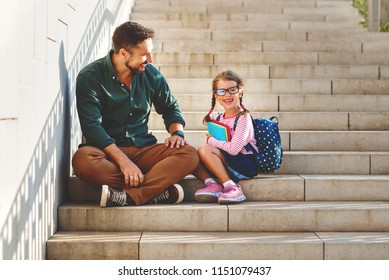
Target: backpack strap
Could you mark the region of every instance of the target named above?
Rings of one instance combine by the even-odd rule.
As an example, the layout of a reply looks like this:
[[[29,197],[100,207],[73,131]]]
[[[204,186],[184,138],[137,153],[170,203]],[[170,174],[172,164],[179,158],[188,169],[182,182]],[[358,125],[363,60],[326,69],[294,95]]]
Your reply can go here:
[[[246,151],[251,152],[254,154],[256,154],[256,151],[254,149],[253,150],[251,145],[249,142],[245,147]],[[240,113],[235,119],[233,127],[234,132],[236,129],[237,123],[239,119],[240,115]],[[251,118],[254,123],[252,116],[250,115]]]
[[[271,121],[277,124],[279,123],[278,118],[275,116],[274,116],[270,118]],[[275,120],[277,121],[272,121]]]
[[[253,149],[251,144],[249,142],[245,147],[246,151],[250,152],[250,151],[254,154],[258,153],[254,150],[256,149]],[[255,130],[254,121],[254,120],[252,116],[250,115],[253,125],[253,126]]]
[[[234,121],[233,128],[234,132],[236,129],[237,123],[239,119],[240,115],[241,114],[238,114]],[[222,113],[221,113],[217,115],[216,120],[219,121],[222,115]]]
[[[253,152],[254,155],[256,152],[252,147],[250,143],[248,143],[245,147],[246,151],[251,152],[249,151]],[[240,114],[238,114],[234,121],[233,129],[235,132],[237,124],[240,116]],[[222,113],[220,113],[216,118],[217,121],[219,121],[222,115]],[[250,115],[251,118],[254,123],[252,116]],[[278,119],[277,120],[278,122]]]
[[[236,129],[237,123],[239,119],[240,115],[239,113],[235,119],[233,127],[234,132]]]

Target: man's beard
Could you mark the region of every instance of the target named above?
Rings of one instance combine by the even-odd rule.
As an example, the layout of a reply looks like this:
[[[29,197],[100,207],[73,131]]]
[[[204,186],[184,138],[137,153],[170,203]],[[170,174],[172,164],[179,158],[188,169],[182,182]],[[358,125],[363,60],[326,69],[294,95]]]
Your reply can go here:
[[[134,68],[130,66],[128,60],[125,64],[128,69],[135,75],[138,75],[144,72],[144,69],[143,71],[138,69],[139,68]],[[144,63],[143,64],[143,65],[147,65],[148,63],[146,62]]]

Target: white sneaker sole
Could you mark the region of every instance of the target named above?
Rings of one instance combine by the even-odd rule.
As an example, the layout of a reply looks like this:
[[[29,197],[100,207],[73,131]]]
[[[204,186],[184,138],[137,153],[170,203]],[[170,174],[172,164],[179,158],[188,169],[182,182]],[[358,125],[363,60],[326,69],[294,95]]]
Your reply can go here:
[[[195,193],[195,197],[196,201],[201,202],[216,202],[218,201],[218,197],[223,193],[221,192],[219,193]]]
[[[241,195],[241,196],[234,198],[220,198],[219,196],[218,203],[223,204],[230,204],[240,202],[246,200],[246,199],[245,195]]]
[[[182,202],[184,198],[184,191],[182,187],[178,184],[174,184],[173,186],[175,186],[178,191],[178,196],[179,194],[177,201],[176,200],[175,204],[178,204]]]
[[[102,188],[101,198],[100,202],[100,206],[102,207],[106,207],[108,199],[109,191],[109,190],[107,185],[103,185]]]

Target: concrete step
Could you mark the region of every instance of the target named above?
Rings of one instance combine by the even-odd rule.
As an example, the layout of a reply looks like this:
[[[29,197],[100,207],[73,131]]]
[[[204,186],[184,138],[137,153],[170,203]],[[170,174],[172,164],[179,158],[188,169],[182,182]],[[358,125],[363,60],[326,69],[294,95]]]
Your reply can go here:
[[[168,40],[160,39],[156,38],[154,43],[156,52],[179,52],[184,50],[186,52],[251,52],[263,52],[263,43],[260,41],[241,41],[237,40],[235,41],[231,41],[227,44],[223,41],[214,41],[207,39],[192,40],[188,39],[184,40],[176,40],[173,38]]]
[[[280,131],[284,151],[347,151],[351,152],[364,151],[372,151],[384,152],[389,151],[389,131]],[[205,143],[206,127],[205,129],[192,131],[188,130],[185,133],[187,141],[193,146],[197,148]],[[152,132],[161,144],[170,135],[164,130],[152,131]]]
[[[236,52],[171,52],[166,51],[162,52],[153,52],[153,62],[155,65],[178,64],[187,65],[185,64],[195,65],[221,65],[225,64],[246,65],[256,64],[275,65],[299,65],[303,64],[308,65],[389,65],[389,60],[382,60],[382,54],[357,53],[341,52],[304,52],[297,52],[293,51],[285,52],[239,52],[238,56]]]
[[[295,151],[389,151],[389,131],[322,131],[295,131],[290,133],[289,140],[290,146],[290,150]]]
[[[325,5],[318,5],[313,1],[303,3],[290,3],[287,1],[277,2],[279,1],[271,1],[261,2],[261,6],[256,3],[252,3],[250,4],[243,1],[232,1],[228,2],[224,1],[221,4],[217,2],[204,2],[204,4],[189,2],[161,3],[152,1],[142,4],[144,5],[136,3],[132,9],[132,13],[143,13],[147,12],[152,13],[181,12],[186,13],[190,12],[195,13],[210,13],[231,12],[232,9],[235,13],[247,13],[258,12],[270,14],[306,14],[328,15],[353,16],[356,14],[356,10],[350,5],[342,1],[341,5],[338,4],[330,6],[329,4]]]
[[[342,175],[326,174],[320,175],[316,174],[312,175],[304,174],[299,175],[291,174],[281,174],[278,172],[270,174],[260,174],[253,179],[239,182],[240,183],[248,201],[271,201],[275,202],[286,201],[359,201],[385,201],[389,200],[389,175]],[[100,189],[92,187],[73,175],[69,182],[69,200],[75,202],[87,201],[98,205],[101,194]],[[185,195],[184,202],[195,202],[194,194],[196,190],[203,187],[203,183],[198,180],[191,175],[189,175],[178,183],[184,188]]]
[[[139,23],[154,29],[191,29],[201,29],[224,30],[227,28],[230,30],[241,30],[264,31],[269,31],[273,30],[277,31],[290,30],[300,30],[304,31],[317,30],[337,30],[342,29],[359,30],[360,28],[358,21],[354,20],[349,22],[343,22],[311,21],[302,21],[301,19],[297,21],[293,21],[281,19],[276,21],[271,21],[259,18],[253,21],[245,20],[224,21],[226,20],[205,20],[197,21],[192,19],[188,20],[138,20]]]
[[[299,52],[335,52],[344,52],[345,49],[349,55],[362,53],[367,54],[379,54],[386,53],[389,49],[388,45],[383,41],[375,41],[371,42],[367,39],[361,39],[347,42],[343,41],[337,42],[331,41],[327,42],[311,41],[267,41],[263,41],[263,52],[282,52],[286,51]],[[166,42],[166,50],[172,42],[168,41],[170,42]]]
[[[304,21],[300,21],[296,22],[290,22],[289,25],[289,30],[296,30],[309,31],[313,30],[317,31],[318,30],[329,31],[334,30],[338,31],[342,30],[343,31],[347,30],[351,31],[353,30],[357,30],[359,31],[361,27],[360,26],[358,22],[359,21],[343,22],[316,22],[308,21],[302,22]]]
[[[389,112],[251,112],[252,117],[264,117],[268,118],[273,116],[277,116],[279,120],[281,130],[330,130],[334,131],[345,130],[389,130]],[[204,130],[205,126],[202,122],[203,117],[207,114],[207,110],[202,112],[182,112],[186,121],[186,130]],[[164,130],[165,127],[161,117],[157,113],[153,112],[150,115],[149,129],[154,130]]]
[[[363,47],[364,42],[357,41],[345,42],[326,42],[296,41],[279,41],[275,40],[273,41],[263,41],[263,51],[266,52],[328,52],[332,53],[336,52],[340,52],[344,53],[346,49],[348,53],[353,54],[357,54],[362,53]]]
[[[276,13],[270,14],[258,12],[256,13],[252,12],[244,13],[233,12],[217,13],[193,13],[169,12],[161,13],[145,13],[137,12],[130,15],[131,20],[140,22],[142,20],[162,20],[166,21],[177,20],[210,21],[248,21],[252,22],[259,21],[271,21],[275,22],[284,20],[293,21],[308,21],[327,22],[346,21],[344,20],[356,22],[361,20],[359,15],[355,14],[345,18],[345,16],[339,15],[324,15],[316,14],[312,15],[308,14],[278,14]]]
[[[216,76],[219,73],[227,69],[234,69],[244,79],[378,79],[386,79],[389,75],[389,68],[381,69],[380,65],[276,65],[248,64],[244,65],[240,64],[206,65],[193,65],[191,64],[185,65],[162,64],[157,66],[166,78],[198,78],[203,79]]]
[[[175,29],[173,30],[182,29],[202,29],[223,30],[227,28],[231,30],[250,30],[261,31],[280,30],[278,31],[286,30],[290,30],[291,22],[288,20],[281,20],[272,22],[264,20],[249,21],[245,19],[243,20],[226,21],[224,20],[204,20],[198,21],[190,19],[188,20],[139,20],[137,21],[145,26],[150,27],[154,29],[162,29],[160,28],[169,29]],[[329,24],[322,21],[320,23],[324,25]]]
[[[164,5],[157,5],[153,4],[146,6],[141,6],[135,5],[132,9],[132,13],[143,13],[147,12],[152,13],[207,13],[211,14],[216,13],[231,13],[231,6],[227,6],[215,5],[210,6],[205,4],[204,5],[200,5],[193,3],[186,5],[186,2],[185,5],[170,5],[172,6]],[[278,14],[282,14],[283,8],[279,6],[264,6],[260,8],[256,7],[243,7],[240,2],[237,6],[236,2],[229,2],[233,7],[234,13],[248,13],[253,12],[257,13]],[[329,11],[324,11],[323,9],[322,13],[317,13],[322,15],[325,14],[329,14]],[[293,14],[293,10],[288,13]]]
[[[282,112],[327,112],[331,111],[338,112],[386,112],[389,107],[389,95],[326,95],[312,94],[308,95],[280,94],[258,94],[247,88],[243,97],[243,101],[247,109],[253,112],[264,112],[268,111],[273,112],[277,111]],[[211,105],[211,93],[204,90],[202,94],[175,94],[175,98],[179,101],[180,107],[183,111],[206,111],[210,109]],[[217,103],[214,110],[222,112],[223,108]],[[206,101],[209,97],[209,102]],[[202,102],[197,101],[202,100]]]
[[[299,31],[290,32],[284,31],[277,31],[269,32],[261,31],[252,32],[244,31],[246,32],[238,31],[229,31],[227,35],[220,31],[202,30],[169,30],[169,32],[163,32],[157,32],[155,37],[156,41],[176,40],[183,41],[181,40],[200,41],[219,41],[223,42],[228,41],[240,41],[244,42],[276,40],[291,41],[307,41],[307,32]]]
[[[389,174],[389,170],[388,166],[389,160],[389,152],[346,152],[336,151],[332,152],[328,151],[305,151],[285,151],[281,168],[277,172],[281,174],[310,174],[314,175],[325,174],[348,175],[384,175]]]
[[[362,57],[367,57],[381,55],[388,52],[389,48],[388,44],[384,41],[380,42],[358,41],[360,40],[351,41],[329,42],[306,41],[302,39],[299,41],[281,41],[277,39],[273,40],[248,40],[242,41],[236,40],[232,40],[227,44],[222,41],[200,40],[202,41],[188,40],[161,40],[161,39],[154,42],[155,52],[179,52],[183,51],[188,52],[204,52],[208,53],[225,52],[232,52],[236,53],[245,52],[254,52],[258,53],[275,52],[292,52],[296,53],[305,52],[311,52],[320,53],[327,52],[332,54],[336,52],[340,52],[344,53],[346,49],[349,56],[357,54],[366,54]],[[384,64],[387,62],[383,62],[379,64]]]
[[[214,6],[218,7],[222,5],[226,7],[230,7],[233,12],[236,6],[249,7],[264,7],[268,6],[285,7],[335,7],[349,9],[351,4],[346,0],[331,1],[299,0],[232,0],[211,0],[213,1],[205,0],[198,0],[195,5],[210,6]],[[154,6],[158,3],[164,6],[192,6],[194,5],[193,1],[189,0],[149,0],[147,1],[139,1],[134,4],[137,6],[145,6],[147,7]]]
[[[326,5],[321,5],[318,3],[324,3],[327,1],[317,1],[318,5],[315,7],[286,7],[283,9],[283,13],[288,14],[311,14],[328,15],[349,16],[353,16],[357,14],[357,11],[350,4],[343,1],[344,2],[334,2],[332,3],[336,5],[330,6],[329,4],[331,3],[326,3]]]
[[[91,203],[66,203],[58,209],[60,231],[129,231],[133,232],[142,231],[150,231],[167,232],[172,231],[195,232],[286,232],[334,231],[344,232],[357,231],[389,231],[389,203],[378,201],[359,201],[351,202],[343,201],[325,202],[321,201],[315,202],[289,202],[245,202],[229,206],[216,204],[184,203],[176,205],[146,205],[135,207],[124,207],[102,208],[98,205]]]
[[[245,79],[245,92],[249,95],[253,94],[289,95],[303,95],[307,98],[311,97],[307,95],[334,95],[334,99],[338,95],[375,95],[379,99],[378,95],[389,95],[389,79],[382,80],[372,79]],[[189,78],[166,78],[173,93],[174,94],[210,94],[212,87],[212,78],[197,79]],[[375,110],[367,105],[360,104],[359,107],[366,111]],[[344,106],[345,109],[348,104],[338,104],[334,109]],[[350,101],[350,98],[344,96],[345,101]],[[357,101],[363,97],[354,97]]]
[[[389,66],[385,65],[381,66],[380,67],[380,79],[389,79]]]
[[[312,42],[335,43],[340,44],[346,42],[363,42],[377,49],[376,45],[382,46],[387,40],[386,34],[383,32],[367,32],[363,29],[355,31],[271,31],[248,31],[230,30],[228,33],[221,30],[178,30],[174,29],[168,31],[155,29],[157,32],[155,38],[156,41],[166,41],[171,40],[178,41],[182,40],[199,41],[220,41],[224,42],[237,41],[249,42],[268,41],[304,42]],[[386,43],[385,50],[388,50],[388,45]],[[371,42],[370,45],[366,43]]]
[[[234,259],[251,260],[294,260],[368,260],[389,259],[389,234],[385,232],[285,232],[281,233],[253,232],[197,232],[193,233],[183,232],[137,232],[85,231],[80,232],[74,231],[59,231],[47,243],[47,257],[50,261],[54,259],[73,260],[98,260],[102,259],[111,260],[169,260],[215,260],[230,259],[233,254]]]
[[[263,174],[258,175],[255,179],[240,182],[248,201],[375,201],[388,200],[389,196],[389,175],[293,175],[281,174],[277,173],[267,175]],[[100,200],[100,190],[92,187],[73,175],[70,179],[69,186],[70,201],[89,201],[97,204]],[[185,195],[184,201],[191,202],[195,201],[194,194],[196,190],[203,187],[203,183],[189,175],[180,182],[184,189]]]
[[[284,65],[286,66],[278,65],[270,66],[270,74],[269,78],[277,79],[280,78],[292,78],[323,79],[365,79],[363,78],[372,79],[378,79],[382,78],[380,75],[380,67],[373,65]]]
[[[222,5],[225,7],[229,7],[231,11],[240,6],[243,7],[258,7],[258,3],[260,3],[261,7],[283,7],[287,6],[294,7],[313,7],[317,6],[314,0],[309,0],[296,0],[292,0],[288,1],[284,0],[280,1],[280,0],[275,1],[265,0],[254,1],[252,0],[235,0],[231,1],[223,0],[212,0],[214,1],[201,0],[197,1],[194,5],[193,1],[183,0],[184,1],[176,0],[151,0],[147,1],[139,1],[135,3],[135,6],[140,7],[152,7],[158,4],[162,6],[180,6],[178,7],[187,6],[214,6],[218,7]],[[332,6],[331,4],[327,6]]]

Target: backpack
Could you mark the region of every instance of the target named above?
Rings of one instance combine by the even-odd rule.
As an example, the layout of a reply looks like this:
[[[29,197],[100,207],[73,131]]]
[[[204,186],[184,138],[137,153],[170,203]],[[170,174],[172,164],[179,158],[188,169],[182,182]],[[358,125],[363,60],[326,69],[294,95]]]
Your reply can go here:
[[[278,126],[279,122],[277,117],[274,116],[270,118],[252,118],[255,135],[256,143],[259,153],[257,153],[248,143],[245,147],[247,151],[251,151],[255,154],[257,165],[258,173],[270,173],[275,171],[280,168],[282,162],[283,154],[283,150],[281,144],[281,139]],[[235,120],[233,129],[235,130],[239,118],[239,114]],[[217,116],[217,120],[220,120],[221,114]]]
[[[281,140],[278,123],[279,122],[277,117],[274,116],[270,118],[257,118],[253,119],[253,124],[255,132],[255,137],[257,141],[256,145],[259,151],[256,155],[257,164],[259,173],[267,173],[274,172],[281,167],[282,160],[283,154],[283,150],[281,144]]]

